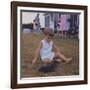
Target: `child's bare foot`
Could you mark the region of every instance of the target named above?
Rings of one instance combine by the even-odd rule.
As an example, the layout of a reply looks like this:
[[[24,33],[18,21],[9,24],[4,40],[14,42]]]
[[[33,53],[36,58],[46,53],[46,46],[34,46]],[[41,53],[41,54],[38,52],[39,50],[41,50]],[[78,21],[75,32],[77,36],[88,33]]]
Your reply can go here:
[[[67,58],[66,63],[68,63],[72,60],[72,56],[71,58]]]

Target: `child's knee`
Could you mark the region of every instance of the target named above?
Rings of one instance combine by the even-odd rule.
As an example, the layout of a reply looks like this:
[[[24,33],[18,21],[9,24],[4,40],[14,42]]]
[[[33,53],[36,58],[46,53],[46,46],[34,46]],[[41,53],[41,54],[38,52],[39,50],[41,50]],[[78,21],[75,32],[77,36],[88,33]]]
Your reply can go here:
[[[55,57],[56,57],[60,56],[60,52],[58,51],[59,52],[55,52]]]

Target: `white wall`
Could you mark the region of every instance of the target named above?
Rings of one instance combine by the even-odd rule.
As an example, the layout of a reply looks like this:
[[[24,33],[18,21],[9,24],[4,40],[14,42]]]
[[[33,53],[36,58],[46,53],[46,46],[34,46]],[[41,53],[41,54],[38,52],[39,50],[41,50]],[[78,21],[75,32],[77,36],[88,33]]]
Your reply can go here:
[[[0,90],[10,90],[10,63],[11,65],[10,60],[10,1],[12,0],[0,0]],[[87,85],[80,85],[66,86],[54,87],[38,88],[32,88],[32,90],[50,90],[48,89],[56,90],[54,89],[61,90],[59,89],[64,90],[73,90],[71,89],[76,90],[90,90],[90,70],[88,70],[89,82],[89,84]],[[89,3],[90,5],[90,0],[30,0],[31,1],[36,2],[34,1],[38,2],[43,1],[41,2],[56,3],[71,4],[76,4],[87,5],[89,6],[88,9],[89,13],[88,11],[89,14],[88,17],[89,15],[88,20],[90,24],[90,9]],[[88,46],[90,46],[90,42],[88,39],[89,43],[88,41]],[[88,30],[90,30],[90,26],[89,25]],[[88,47],[88,50],[90,50],[90,47]],[[88,64],[90,64],[90,60],[88,62]],[[90,65],[88,65],[88,68],[90,68]],[[19,0],[22,1],[27,1],[25,0]],[[87,32],[90,34],[90,31]],[[90,36],[87,37],[90,38]],[[89,55],[89,60],[90,58],[90,57]],[[26,89],[21,89],[24,90]],[[26,0],[28,1],[30,1],[28,0]],[[90,51],[89,52],[90,54]]]

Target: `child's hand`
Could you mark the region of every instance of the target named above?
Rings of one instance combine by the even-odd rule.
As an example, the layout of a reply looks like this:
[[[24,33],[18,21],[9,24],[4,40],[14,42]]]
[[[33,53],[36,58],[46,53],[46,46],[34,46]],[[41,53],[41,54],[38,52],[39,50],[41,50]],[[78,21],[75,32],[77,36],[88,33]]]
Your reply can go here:
[[[36,59],[33,59],[32,62],[32,64],[35,64],[36,63]]]

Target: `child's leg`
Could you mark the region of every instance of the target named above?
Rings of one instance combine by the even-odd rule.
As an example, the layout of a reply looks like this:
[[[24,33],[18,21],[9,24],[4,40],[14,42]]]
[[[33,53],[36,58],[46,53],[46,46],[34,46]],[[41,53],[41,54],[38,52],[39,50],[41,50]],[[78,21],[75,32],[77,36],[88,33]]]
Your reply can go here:
[[[58,52],[55,52],[55,57],[57,57],[61,59],[67,63],[71,61],[72,59],[72,57],[70,58],[65,57],[62,53]]]

